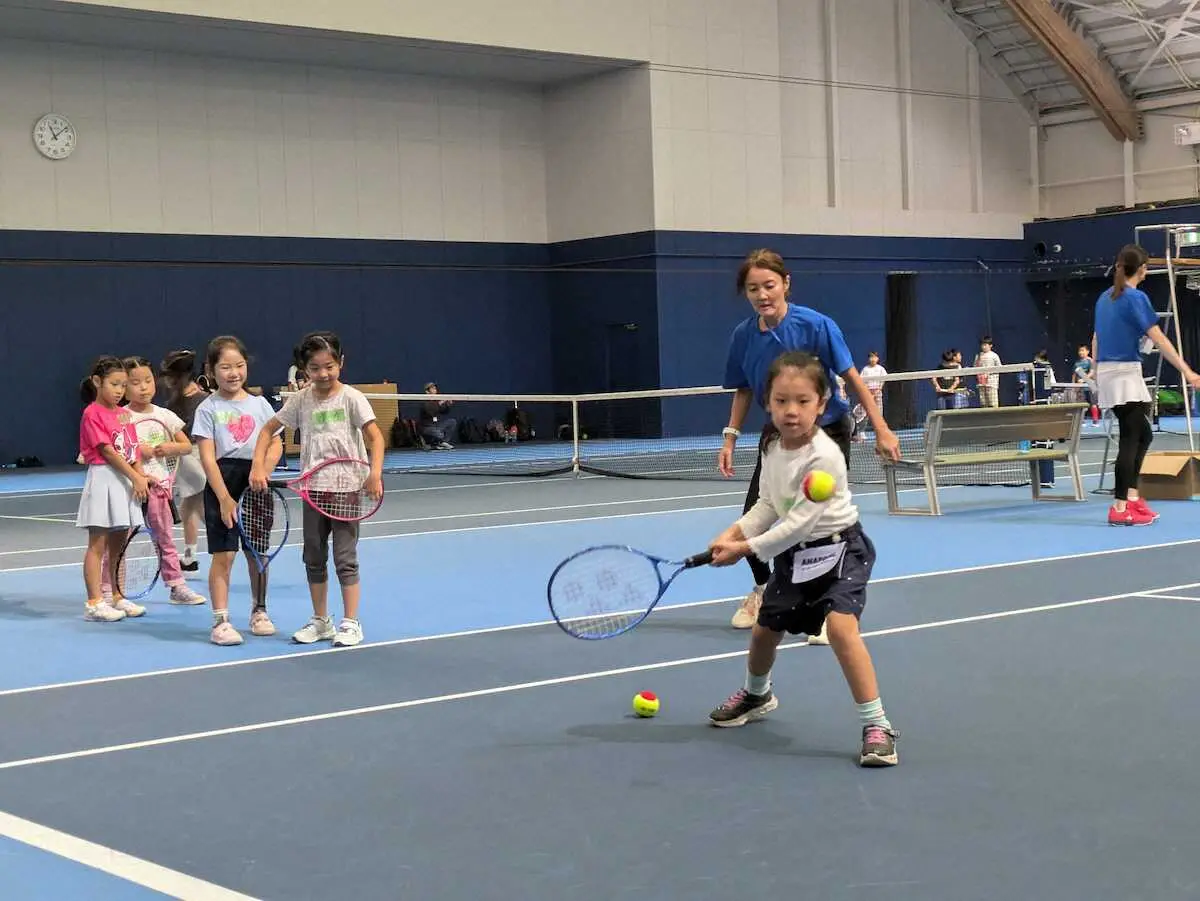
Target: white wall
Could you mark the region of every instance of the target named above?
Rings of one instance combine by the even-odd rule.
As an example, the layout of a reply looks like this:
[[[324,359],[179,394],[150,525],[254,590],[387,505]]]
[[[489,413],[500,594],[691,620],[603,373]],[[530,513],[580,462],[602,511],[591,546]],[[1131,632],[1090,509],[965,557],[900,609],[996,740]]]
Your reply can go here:
[[[647,0],[417,0],[198,0],[70,0],[65,6],[200,16],[221,19],[377,35],[645,61],[648,57],[649,40]]]
[[[549,239],[556,242],[654,229],[654,195],[649,73],[644,67],[604,74],[548,90],[545,96],[546,199]]]
[[[1123,144],[1115,140],[1099,122],[1093,120],[1051,125],[1044,129],[1041,147],[1041,216],[1054,217],[1091,213],[1097,208],[1125,204],[1125,157]],[[1176,109],[1148,112],[1144,118],[1144,137],[1132,147],[1133,203],[1140,203],[1200,196],[1200,168],[1197,164],[1197,148],[1175,146],[1174,125],[1200,119],[1200,108],[1189,106]]]
[[[655,216],[657,228],[742,231],[783,231],[778,18],[776,0],[744,0],[735,4],[706,0],[651,0],[654,62],[651,75],[654,150]],[[736,74],[710,74],[715,70]]]
[[[547,239],[541,91],[424,78],[9,41],[0,43],[0,228],[541,242]],[[49,162],[35,152],[30,133],[36,118],[50,110],[68,115],[80,134],[77,152],[65,161]]]
[[[980,71],[968,42],[933,0],[744,0],[736,5],[719,0],[652,0],[652,90],[655,148],[656,222],[659,228],[897,235],[1020,237],[1022,222],[1032,215],[1027,119],[1005,87]],[[902,61],[911,66],[911,94],[905,103]],[[907,3],[908,27],[901,29],[900,9]],[[831,29],[826,7],[834,12]]]

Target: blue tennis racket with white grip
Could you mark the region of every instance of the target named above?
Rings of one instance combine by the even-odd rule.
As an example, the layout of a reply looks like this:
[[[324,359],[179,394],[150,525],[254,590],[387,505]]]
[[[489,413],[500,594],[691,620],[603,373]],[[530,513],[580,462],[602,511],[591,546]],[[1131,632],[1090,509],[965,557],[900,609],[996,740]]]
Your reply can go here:
[[[254,610],[266,609],[267,573],[270,562],[282,549],[286,543],[290,529],[290,521],[286,497],[276,487],[260,491],[247,488],[239,499],[236,520],[237,527],[243,539],[243,547],[249,551],[256,565],[259,575],[254,590]]]
[[[611,638],[629,631],[645,620],[680,572],[711,564],[711,550],[680,561],[670,561],[627,546],[603,545],[585,549],[563,560],[552,573],[547,589],[549,605],[556,622],[566,633],[580,639],[595,640]],[[663,567],[674,568],[664,573]]]

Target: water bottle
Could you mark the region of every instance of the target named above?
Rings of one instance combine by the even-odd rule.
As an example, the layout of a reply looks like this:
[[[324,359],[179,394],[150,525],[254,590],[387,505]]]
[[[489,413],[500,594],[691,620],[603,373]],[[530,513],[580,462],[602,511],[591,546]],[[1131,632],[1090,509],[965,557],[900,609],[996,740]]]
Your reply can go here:
[[[1031,447],[1031,442],[1028,440],[1021,440],[1019,443],[1019,453],[1026,453],[1030,451]]]

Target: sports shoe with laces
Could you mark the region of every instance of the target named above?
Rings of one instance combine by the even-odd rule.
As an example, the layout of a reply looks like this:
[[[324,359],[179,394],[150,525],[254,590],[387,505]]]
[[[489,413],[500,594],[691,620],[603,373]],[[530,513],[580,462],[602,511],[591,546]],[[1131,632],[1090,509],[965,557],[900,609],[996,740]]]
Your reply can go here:
[[[756,624],[763,598],[763,588],[755,587],[745,597],[731,619],[731,625],[738,629],[750,629]]]
[[[896,741],[899,736],[898,732],[871,723],[863,728],[860,758],[860,767],[875,767],[894,766],[899,762],[896,750]]]
[[[721,727],[732,727],[741,726],[764,717],[778,707],[778,700],[771,690],[761,695],[751,694],[743,688],[731,695],[725,702],[710,713],[710,721],[713,725]]]

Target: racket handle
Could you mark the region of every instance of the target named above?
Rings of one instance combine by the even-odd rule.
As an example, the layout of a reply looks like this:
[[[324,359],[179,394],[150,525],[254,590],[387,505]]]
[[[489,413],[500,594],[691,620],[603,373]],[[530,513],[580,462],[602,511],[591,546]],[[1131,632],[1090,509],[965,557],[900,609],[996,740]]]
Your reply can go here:
[[[713,559],[713,552],[709,550],[700,554],[690,557],[685,560],[685,568],[694,568],[711,564]]]

